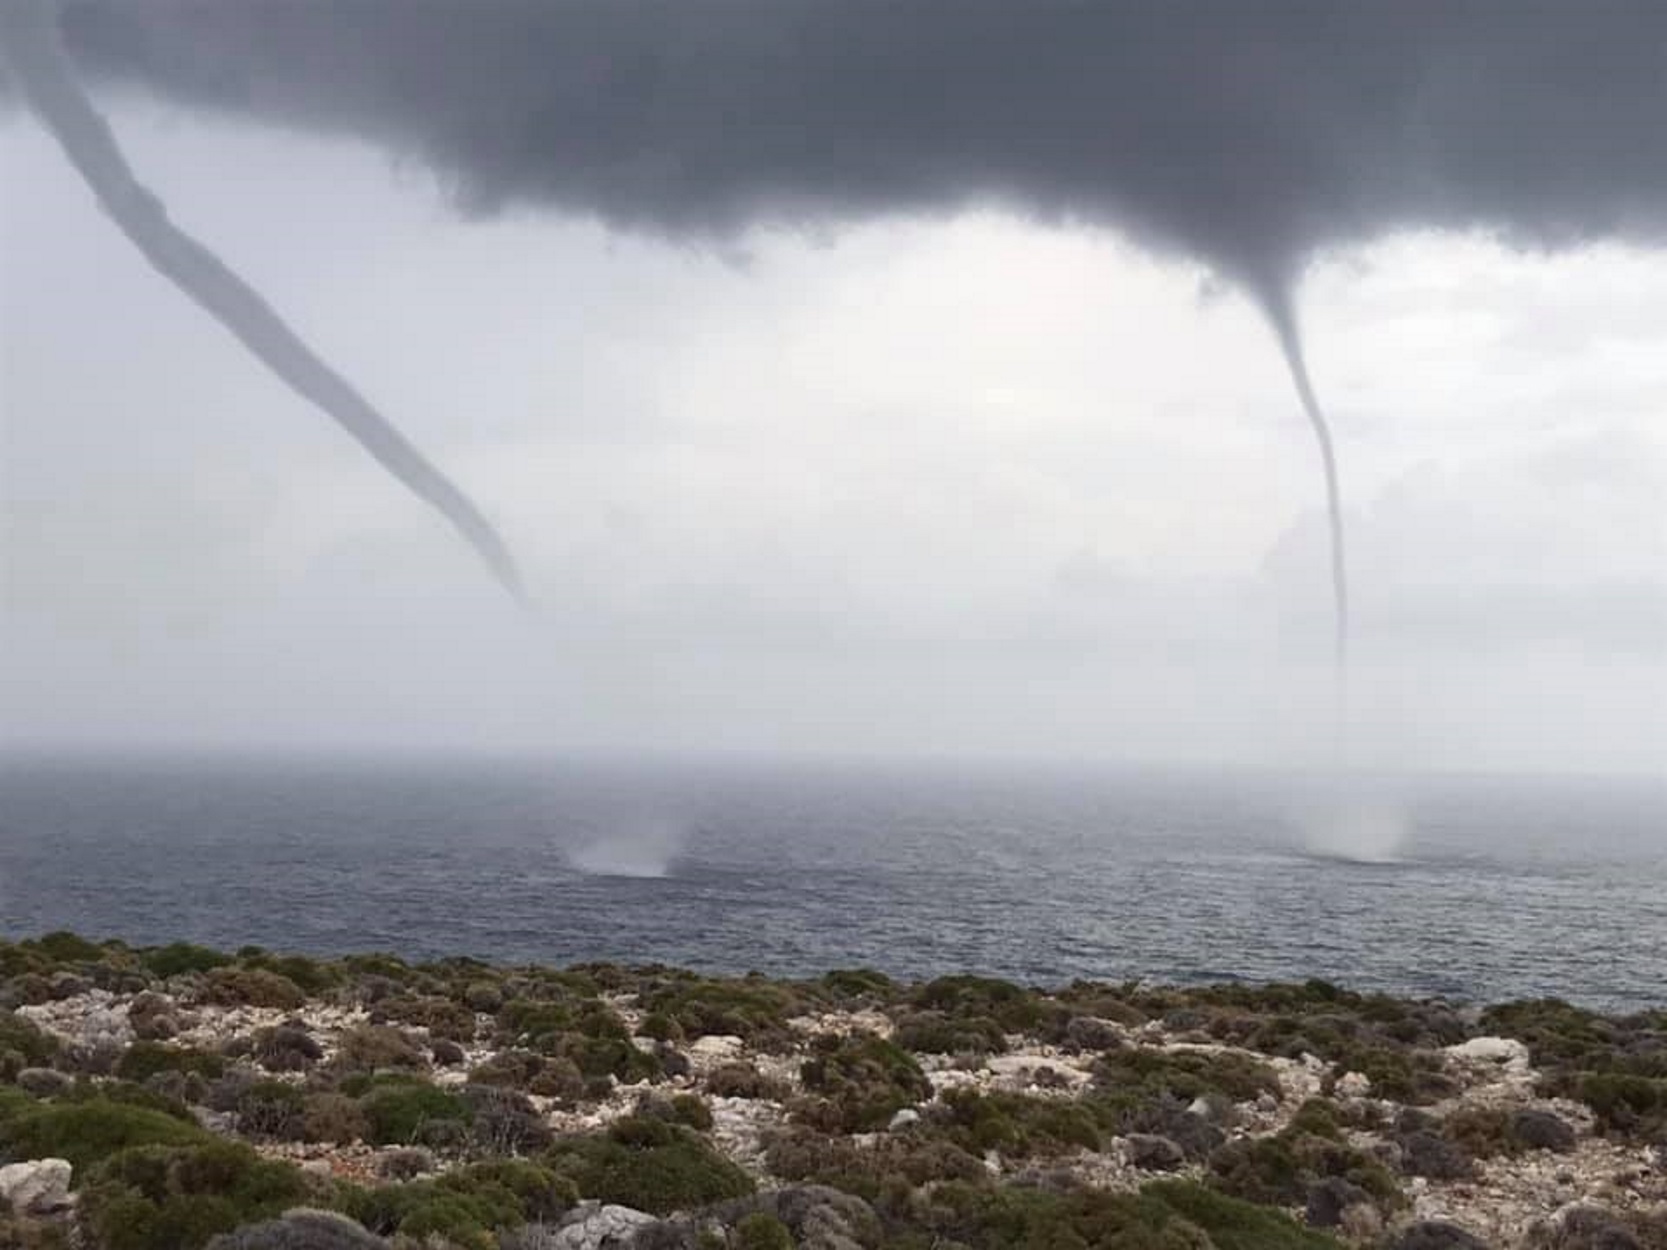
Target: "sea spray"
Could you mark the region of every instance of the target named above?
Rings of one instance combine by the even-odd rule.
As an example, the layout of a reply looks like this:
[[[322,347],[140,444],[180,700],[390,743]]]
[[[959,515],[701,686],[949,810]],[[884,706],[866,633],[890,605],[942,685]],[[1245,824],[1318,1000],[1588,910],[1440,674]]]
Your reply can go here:
[[[674,870],[688,840],[688,828],[681,823],[667,819],[645,819],[620,823],[605,833],[583,839],[565,850],[566,863],[574,870],[588,876],[658,879],[669,876]]]

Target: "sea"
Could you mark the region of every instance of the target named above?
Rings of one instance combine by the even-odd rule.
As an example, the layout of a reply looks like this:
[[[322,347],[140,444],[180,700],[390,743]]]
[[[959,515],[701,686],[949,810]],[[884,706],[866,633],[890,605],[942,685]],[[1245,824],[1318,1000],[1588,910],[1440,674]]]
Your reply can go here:
[[[386,950],[414,959],[467,955],[499,962],[671,964],[715,972],[805,976],[862,966],[910,979],[966,971],[1049,987],[1081,979],[1179,984],[1325,979],[1349,988],[1479,1003],[1548,995],[1620,1013],[1667,1005],[1667,779],[1448,776],[1312,779],[1293,774],[1006,766],[688,762],[73,758],[0,761],[0,931],[12,939],[58,929],[145,945],[176,941],[328,954]]]

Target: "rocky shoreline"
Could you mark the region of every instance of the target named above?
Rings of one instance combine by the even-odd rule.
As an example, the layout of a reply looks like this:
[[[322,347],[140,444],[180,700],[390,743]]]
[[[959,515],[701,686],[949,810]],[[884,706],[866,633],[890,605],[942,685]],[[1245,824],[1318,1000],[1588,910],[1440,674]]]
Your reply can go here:
[[[416,966],[383,954],[327,960],[184,945],[139,949],[59,934],[0,947],[0,1194],[11,1206],[0,1249],[287,1250],[391,1246],[480,1250],[894,1248],[1243,1247],[1540,1247],[1569,1250],[1667,1247],[1667,1010],[1610,1018],[1551,1000],[1477,1008],[1354,994],[1330,985],[1178,989],[1078,982],[1045,992],[969,975],[907,985],[864,970],[799,981],[706,977],[666,967],[503,968],[463,959]]]

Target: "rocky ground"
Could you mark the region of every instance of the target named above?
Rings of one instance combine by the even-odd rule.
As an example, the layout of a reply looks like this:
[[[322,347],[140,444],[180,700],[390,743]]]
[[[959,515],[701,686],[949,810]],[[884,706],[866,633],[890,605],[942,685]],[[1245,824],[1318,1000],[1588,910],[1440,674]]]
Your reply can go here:
[[[1474,1009],[1353,994],[1329,985],[1171,989],[1077,983],[1048,993],[970,976],[905,986],[872,972],[843,972],[804,982],[707,978],[669,968],[496,968],[466,960],[416,967],[382,955],[329,961],[182,946],[137,950],[60,935],[0,947],[0,1196],[14,1209],[0,1246],[140,1250],[411,1246],[472,1250],[619,1247],[1204,1247],[1667,1247],[1667,1012],[1613,1019],[1551,1001]]]

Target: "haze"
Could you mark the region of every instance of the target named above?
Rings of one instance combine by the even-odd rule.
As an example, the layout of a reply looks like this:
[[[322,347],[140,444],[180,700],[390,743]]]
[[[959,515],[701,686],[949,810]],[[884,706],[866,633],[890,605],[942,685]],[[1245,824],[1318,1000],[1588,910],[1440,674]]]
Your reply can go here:
[[[1310,756],[1330,723],[1330,631],[1325,522],[1311,439],[1267,331],[1247,299],[1194,263],[1144,251],[1108,226],[1045,224],[987,207],[930,217],[895,211],[828,233],[752,225],[712,244],[612,232],[593,218],[540,212],[458,221],[425,170],[353,139],[323,139],[123,97],[112,116],[131,158],[184,224],[231,260],[482,504],[518,554],[537,613],[518,614],[432,515],[250,362],[240,347],[145,268],[41,133],[13,113],[0,122],[4,186],[0,430],[0,689],[7,745],[30,749],[96,745],[554,753],[587,749],[1018,756],[1257,763]],[[1661,772],[1667,723],[1667,363],[1667,254],[1598,242],[1553,255],[1518,253],[1480,234],[1432,231],[1332,250],[1300,282],[1310,364],[1333,417],[1347,490],[1354,602],[1354,750],[1379,766]]]

